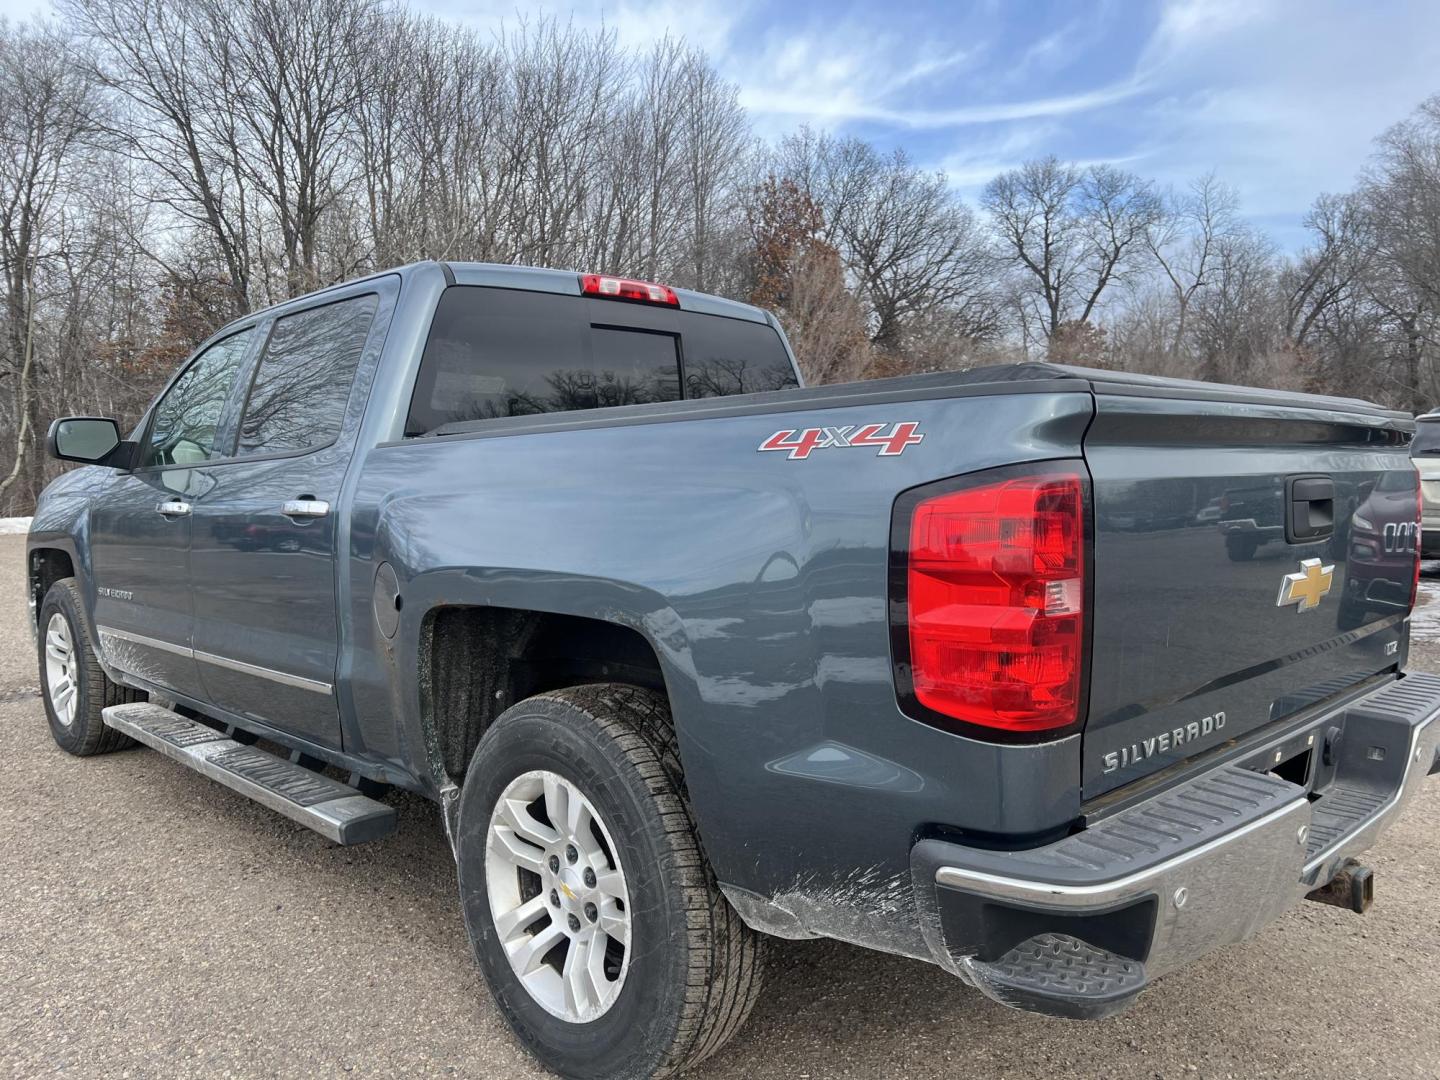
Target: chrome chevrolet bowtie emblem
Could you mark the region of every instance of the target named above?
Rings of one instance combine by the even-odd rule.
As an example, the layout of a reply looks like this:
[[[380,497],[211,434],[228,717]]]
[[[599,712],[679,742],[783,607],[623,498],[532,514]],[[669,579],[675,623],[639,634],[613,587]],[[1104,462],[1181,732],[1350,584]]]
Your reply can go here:
[[[1318,607],[1321,599],[1330,591],[1334,569],[1334,565],[1322,566],[1319,558],[1301,560],[1299,572],[1288,574],[1283,577],[1276,604],[1280,606],[1295,604],[1299,613]]]

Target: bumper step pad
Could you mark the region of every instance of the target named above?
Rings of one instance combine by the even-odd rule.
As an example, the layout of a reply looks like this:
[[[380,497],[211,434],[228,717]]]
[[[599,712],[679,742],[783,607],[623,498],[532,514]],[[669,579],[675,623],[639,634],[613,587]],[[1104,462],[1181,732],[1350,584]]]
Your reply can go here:
[[[1379,810],[1392,794],[1384,790],[1369,790],[1359,787],[1352,787],[1336,783],[1312,808],[1312,820],[1307,842],[1307,859],[1314,858],[1339,843],[1341,839],[1357,830]]]
[[[969,958],[962,961],[963,968],[981,991],[1003,1005],[1024,1010],[1071,1019],[1098,1019],[1127,1008],[1148,982],[1144,964],[1109,952],[1068,935],[1047,932],[1024,941],[991,963]]]
[[[397,822],[394,809],[337,780],[250,745],[239,743],[221,732],[155,704],[144,702],[107,707],[102,713],[105,724],[224,785],[342,845],[353,845],[380,838],[393,830]]]

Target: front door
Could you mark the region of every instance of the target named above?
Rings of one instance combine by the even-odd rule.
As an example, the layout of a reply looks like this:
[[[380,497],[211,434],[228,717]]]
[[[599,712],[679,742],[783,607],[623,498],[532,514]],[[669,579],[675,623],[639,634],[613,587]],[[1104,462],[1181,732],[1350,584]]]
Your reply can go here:
[[[259,359],[241,418],[234,455],[213,469],[213,485],[194,503],[191,560],[195,657],[207,698],[217,706],[322,746],[341,748],[340,722],[334,687],[339,637],[336,609],[336,561],[341,487],[351,455],[350,440],[363,400],[350,408],[356,370],[374,319],[379,297],[368,293],[299,310],[277,319]]]
[[[192,523],[185,511],[193,469],[116,475],[115,481],[96,495],[90,509],[90,548],[96,596],[93,607],[100,648],[108,664],[153,686],[193,697],[203,696],[190,650],[191,612],[187,571]]]
[[[193,508],[212,484],[210,464],[221,419],[252,339],[253,327],[221,339],[196,356],[157,401],[140,433],[140,460],[130,474],[119,474],[93,501],[89,515],[91,572],[96,593],[94,610],[101,651],[108,663],[151,686],[201,700],[205,695],[191,652],[192,618],[189,566]]]

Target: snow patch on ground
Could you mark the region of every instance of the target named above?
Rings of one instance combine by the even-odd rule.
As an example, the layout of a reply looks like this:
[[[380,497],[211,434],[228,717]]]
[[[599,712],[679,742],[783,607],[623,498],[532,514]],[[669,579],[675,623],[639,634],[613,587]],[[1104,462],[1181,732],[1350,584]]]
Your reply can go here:
[[[29,530],[32,518],[28,517],[12,517],[8,518],[0,518],[0,535],[11,534],[26,534]]]
[[[1422,562],[1422,576],[1410,622],[1411,641],[1431,643],[1440,642],[1440,580],[1430,576],[1440,572],[1440,562]]]

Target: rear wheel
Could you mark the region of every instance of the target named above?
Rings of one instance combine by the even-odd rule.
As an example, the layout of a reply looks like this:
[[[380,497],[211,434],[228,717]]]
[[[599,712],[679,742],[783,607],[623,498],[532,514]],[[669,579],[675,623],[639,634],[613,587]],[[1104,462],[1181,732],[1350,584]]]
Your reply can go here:
[[[39,614],[39,668],[43,700],[54,740],[63,750],[81,757],[110,752],[134,745],[132,739],[104,725],[100,711],[107,706],[144,700],[143,693],[112,682],[100,667],[86,623],[83,619],[79,586],[73,577],[56,581],[45,595]]]
[[[460,806],[458,850],[462,903],[474,950],[502,1012],[523,1043],[549,1068],[568,1078],[665,1077],[703,1060],[726,1042],[746,1019],[761,985],[761,937],[743,924],[719,891],[696,840],[672,727],[663,696],[640,688],[607,683],[540,694],[509,709],[488,729],[470,765]]]

